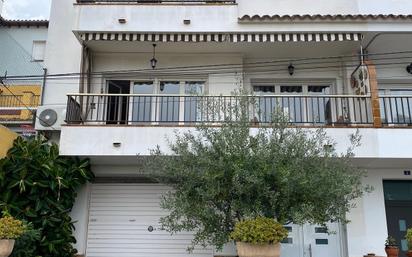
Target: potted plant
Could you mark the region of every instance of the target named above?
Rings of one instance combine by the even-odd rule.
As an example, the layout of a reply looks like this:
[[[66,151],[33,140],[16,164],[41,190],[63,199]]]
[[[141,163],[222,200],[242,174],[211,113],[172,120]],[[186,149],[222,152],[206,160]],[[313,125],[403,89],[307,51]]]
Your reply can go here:
[[[396,245],[396,240],[392,236],[388,236],[385,243],[385,251],[388,257],[398,257],[399,253],[399,248],[397,244]]]
[[[14,246],[15,240],[16,239],[20,237],[24,232],[25,231],[25,227],[22,221],[15,219],[14,218],[9,216],[4,216],[6,217],[0,218],[0,257],[8,257],[12,252]]]
[[[412,228],[409,228],[406,233],[405,238],[407,242],[408,246],[408,250],[407,255],[408,257],[412,257]]]
[[[237,251],[239,257],[280,257],[280,242],[288,236],[288,231],[283,226],[283,225],[270,218],[258,217],[254,219],[250,219],[238,222],[230,236],[236,243]]]

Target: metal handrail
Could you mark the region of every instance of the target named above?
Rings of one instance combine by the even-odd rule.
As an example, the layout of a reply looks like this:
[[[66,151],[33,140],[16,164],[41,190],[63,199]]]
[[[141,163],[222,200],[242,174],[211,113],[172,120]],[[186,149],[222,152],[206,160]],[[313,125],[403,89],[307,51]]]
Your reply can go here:
[[[77,3],[132,3],[143,4],[148,3],[152,4],[173,3],[197,3],[212,4],[216,3],[220,4],[224,3],[225,4],[232,4],[236,3],[236,0],[133,0],[135,1],[127,0],[77,0]]]
[[[330,98],[369,98],[372,96],[368,95],[326,95],[304,94],[281,94],[259,95],[204,95],[182,94],[120,94],[100,93],[96,94],[92,93],[70,93],[66,96],[119,96],[119,97],[123,96],[136,97],[140,96],[153,97],[257,97],[255,98],[264,97],[279,97],[277,98],[284,97],[312,97],[317,98],[321,97]]]

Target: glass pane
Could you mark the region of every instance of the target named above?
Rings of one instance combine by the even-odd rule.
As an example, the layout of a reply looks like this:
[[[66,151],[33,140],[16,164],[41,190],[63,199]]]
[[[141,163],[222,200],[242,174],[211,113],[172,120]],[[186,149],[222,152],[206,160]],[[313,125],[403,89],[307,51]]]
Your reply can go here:
[[[328,229],[324,227],[316,227],[315,229],[315,233],[328,233]]]
[[[308,94],[316,96],[312,96],[307,99],[307,116],[308,122],[313,123],[318,123],[322,124],[331,122],[331,117],[330,98],[322,97],[322,95],[328,95],[330,92],[330,86],[320,85],[312,85],[308,87]]]
[[[260,122],[267,123],[272,121],[272,116],[277,106],[278,105],[276,101],[277,100],[275,97],[265,96],[266,95],[273,95],[275,92],[275,88],[276,87],[272,86],[260,85],[262,86],[254,86],[253,88],[254,92],[258,97],[256,111],[256,115],[259,117],[254,117]]]
[[[315,240],[316,244],[317,245],[328,245],[329,244],[328,239],[317,239]]]
[[[185,97],[184,104],[184,118],[185,122],[197,122],[202,120],[202,113],[201,111],[202,99],[201,95],[203,94],[205,82],[193,81],[189,81],[185,83],[185,94],[188,95],[193,95],[193,97],[191,96]]]
[[[179,96],[160,96],[160,122],[178,122],[179,118],[179,106],[180,108],[179,100]],[[160,82],[160,95],[178,95],[180,92],[180,82]]]
[[[385,200],[404,201],[411,201],[412,199],[412,181],[384,181],[383,186],[384,184],[384,188]]]
[[[270,93],[274,94],[275,90],[275,87],[273,86],[254,86],[253,89],[255,93],[255,94],[259,95],[263,93]]]
[[[303,91],[303,87],[301,86],[294,86],[290,85],[292,86],[281,86],[280,89],[281,93],[302,93]]]
[[[132,107],[133,105],[132,116],[132,122],[150,122],[152,119],[152,110],[153,96],[134,96],[132,102],[133,100]],[[154,89],[153,82],[136,82],[133,86],[133,94],[153,94]]]
[[[412,90],[395,89],[393,89],[389,91],[391,96],[396,96],[398,97],[389,98],[389,109],[390,107],[389,113],[390,123],[410,124],[411,123],[411,116],[412,98],[408,97],[403,97],[401,96],[408,95],[412,95]]]
[[[289,121],[293,123],[302,123],[303,121],[303,112],[302,107],[304,106],[303,103],[303,97],[291,96],[283,96],[281,102],[281,107],[284,115],[289,118]],[[289,85],[287,86],[282,86],[281,85],[280,90],[282,94],[302,94],[303,90],[303,86],[297,85]]]
[[[399,220],[399,229],[402,233],[403,232],[407,230],[406,221],[407,220]]]
[[[283,244],[293,244],[293,238],[286,238],[280,242]]]
[[[408,251],[408,243],[406,239],[402,239],[401,242],[401,251],[406,251],[404,252]]]

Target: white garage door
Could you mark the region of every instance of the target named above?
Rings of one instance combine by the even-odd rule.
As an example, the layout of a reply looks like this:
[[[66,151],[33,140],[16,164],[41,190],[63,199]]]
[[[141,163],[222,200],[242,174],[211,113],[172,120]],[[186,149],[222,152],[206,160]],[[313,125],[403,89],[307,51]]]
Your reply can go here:
[[[211,249],[205,249],[201,248],[197,249],[190,255],[186,250],[192,238],[192,234],[188,233],[183,233],[172,236],[168,233],[159,229],[159,218],[168,214],[160,208],[159,203],[161,194],[167,192],[167,187],[155,184],[94,184],[91,192],[87,248],[87,257],[182,257],[186,256],[199,257],[209,257],[213,256]]]

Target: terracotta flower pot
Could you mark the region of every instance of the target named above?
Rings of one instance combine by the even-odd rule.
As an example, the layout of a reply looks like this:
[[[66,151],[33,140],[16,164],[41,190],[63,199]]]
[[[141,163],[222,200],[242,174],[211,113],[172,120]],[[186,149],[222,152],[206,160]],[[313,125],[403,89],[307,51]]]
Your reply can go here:
[[[8,257],[12,252],[14,246],[15,240],[0,240],[0,257]]]
[[[407,255],[408,257],[412,257],[412,250],[409,250],[407,253]]]
[[[395,246],[386,246],[385,249],[385,251],[388,257],[398,257],[399,255],[399,247]]]
[[[274,244],[256,245],[242,242],[238,242],[236,243],[238,255],[240,257],[280,257],[280,243]]]

